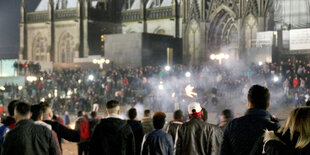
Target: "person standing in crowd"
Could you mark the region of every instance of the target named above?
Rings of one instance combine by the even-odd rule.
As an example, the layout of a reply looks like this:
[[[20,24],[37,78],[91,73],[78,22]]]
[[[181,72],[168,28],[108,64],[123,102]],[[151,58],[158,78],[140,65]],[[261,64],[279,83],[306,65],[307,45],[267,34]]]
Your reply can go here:
[[[203,120],[206,124],[206,133],[209,133],[209,136],[212,137],[211,139],[212,150],[211,154],[214,155],[219,155],[220,153],[220,149],[223,138],[223,131],[219,126],[212,124],[211,124],[207,122],[208,118],[208,113],[206,109],[204,108],[202,108],[203,115],[202,118]]]
[[[284,126],[280,128],[281,129],[277,132],[271,131],[266,131],[265,134],[264,140],[265,144],[264,151],[265,151],[267,155],[309,155],[310,153],[310,107],[300,107],[291,111],[291,112]]]
[[[52,126],[52,131],[53,129],[56,133],[58,137],[58,139],[59,145],[62,151],[61,138],[63,138],[66,140],[73,142],[79,142],[80,140],[80,136],[79,132],[70,129],[64,126],[58,122],[56,121],[52,121],[53,115],[52,109],[51,108],[48,103],[44,102],[41,102],[40,105],[42,106],[43,112],[43,121],[48,124]]]
[[[136,120],[137,118],[137,110],[134,108],[132,108],[128,110],[128,116],[129,120],[126,122],[130,125],[135,138],[136,154],[136,155],[140,155],[142,141],[143,139],[144,133],[142,125],[140,121]]]
[[[1,153],[1,149],[4,139],[5,135],[10,131],[9,127],[5,126],[4,124],[0,123],[0,155]],[[1,116],[0,119],[1,121]]]
[[[146,134],[154,130],[154,128],[152,122],[151,111],[149,109],[145,109],[147,110],[144,110],[144,118],[141,120],[144,132]]]
[[[287,96],[289,95],[290,81],[288,79],[287,77],[283,83],[284,94]]]
[[[64,121],[66,126],[68,126],[70,123],[70,117],[68,111],[65,111],[65,117]]]
[[[142,148],[141,155],[173,155],[173,140],[171,135],[167,133],[166,133],[161,129],[164,127],[166,115],[162,112],[156,112],[153,117],[153,125],[155,129],[155,130],[145,135],[144,138],[142,145]]]
[[[8,112],[9,116],[8,116],[1,122],[6,126],[7,126],[11,129],[15,126],[16,122],[14,116],[14,112],[16,104],[20,101],[17,100],[15,100],[11,101],[8,105]]]
[[[110,100],[112,101],[108,101],[106,105],[108,117],[104,119],[102,119],[100,123],[96,126],[95,130],[91,139],[90,146],[90,155],[94,155],[105,154],[109,155],[113,154],[118,155],[135,155],[135,142],[133,133],[129,124],[124,120],[120,117],[120,109],[119,102],[114,100]]]
[[[57,134],[52,129],[51,125],[48,124],[42,121],[43,119],[43,109],[41,105],[37,104],[36,105],[32,105],[31,108],[31,118],[34,122],[35,124],[40,125],[46,127],[52,132],[53,138],[55,140],[57,147],[58,151],[59,151],[61,155],[62,153],[62,152],[59,145],[58,138]]]
[[[221,124],[220,122],[219,127],[223,129],[223,131],[224,131],[228,123],[232,120],[233,120],[233,114],[231,110],[227,109],[225,109],[224,111],[223,109],[221,116],[220,115]]]
[[[78,111],[78,115],[77,113],[78,118],[76,122],[75,129],[77,131],[80,133],[80,142],[78,144],[78,154],[81,155],[88,155],[89,151],[89,142],[91,133],[90,129],[90,125],[88,119],[83,115],[83,111]]]
[[[173,140],[174,143],[175,141],[177,132],[180,127],[184,122],[184,118],[182,110],[176,110],[173,115],[174,120],[169,122],[165,128],[166,133],[170,134],[172,136]]]
[[[216,146],[212,146],[212,141],[214,140],[211,132],[211,127],[206,124],[203,120],[202,118],[203,116],[203,112],[200,104],[196,102],[194,102],[188,105],[188,111],[190,120],[182,125],[179,129],[176,138],[176,155],[209,155],[214,154],[214,152],[216,148],[213,148]]]
[[[267,110],[270,104],[270,95],[269,90],[265,87],[258,85],[253,85],[250,89],[248,93],[248,109],[244,116],[233,120],[228,124],[226,128],[224,133],[223,142],[221,148],[221,155],[239,155],[260,154],[263,150],[263,139],[261,139],[265,129],[276,131],[279,127],[279,125],[266,110]]]
[[[91,135],[92,135],[94,131],[96,126],[97,126],[98,123],[99,125],[100,119],[97,118],[97,112],[93,111],[92,113],[91,111],[91,119],[89,120]]]
[[[11,131],[7,133],[4,142],[2,146],[2,155],[59,155],[60,153],[58,150],[55,140],[53,139],[52,132],[47,128],[43,126],[34,124],[34,123],[30,118],[31,113],[30,112],[31,107],[28,103],[18,102],[15,109],[15,116],[17,123],[15,127]]]

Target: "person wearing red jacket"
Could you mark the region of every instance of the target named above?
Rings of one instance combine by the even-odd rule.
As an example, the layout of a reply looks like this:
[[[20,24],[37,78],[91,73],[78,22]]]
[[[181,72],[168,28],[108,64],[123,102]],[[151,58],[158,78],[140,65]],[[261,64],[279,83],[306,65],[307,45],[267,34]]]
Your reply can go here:
[[[293,82],[293,87],[295,88],[299,87],[300,83],[300,82],[297,76],[293,79],[292,84]]]

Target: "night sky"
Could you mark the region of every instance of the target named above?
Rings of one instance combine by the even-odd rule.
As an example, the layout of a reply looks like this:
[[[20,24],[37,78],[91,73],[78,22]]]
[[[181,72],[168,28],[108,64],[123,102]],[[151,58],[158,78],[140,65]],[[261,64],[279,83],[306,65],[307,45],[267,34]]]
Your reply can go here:
[[[0,0],[0,59],[5,59],[18,58],[19,46],[19,30],[20,14],[20,10],[21,0]]]

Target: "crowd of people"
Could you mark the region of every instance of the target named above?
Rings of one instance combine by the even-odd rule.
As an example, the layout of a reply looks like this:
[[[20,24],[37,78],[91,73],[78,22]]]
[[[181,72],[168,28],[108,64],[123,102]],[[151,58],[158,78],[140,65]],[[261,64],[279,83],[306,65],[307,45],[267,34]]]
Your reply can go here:
[[[93,111],[90,119],[84,111],[77,112],[78,118],[73,129],[67,128],[63,123],[62,119],[54,116],[50,104],[46,102],[31,105],[23,101],[14,100],[9,103],[8,107],[8,116],[3,118],[1,122],[0,131],[1,154],[4,155],[62,155],[62,138],[78,144],[78,155],[85,155],[115,154],[122,155],[237,155],[256,155],[260,154],[275,155],[291,155],[296,154],[305,155],[310,154],[310,102],[307,102],[307,106],[298,107],[292,110],[286,122],[281,126],[276,118],[267,111],[270,106],[270,100],[271,96],[268,88],[260,85],[252,85],[247,94],[248,103],[245,115],[235,118],[230,110],[223,110],[221,118],[221,123],[217,125],[208,123],[208,112],[199,102],[190,102],[187,107],[188,116],[184,115],[182,110],[176,110],[173,116],[173,120],[168,123],[166,114],[162,111],[158,111],[153,114],[148,108],[144,112],[144,117],[141,121],[137,120],[137,110],[134,108],[129,109],[127,113],[128,119],[122,118],[121,114],[120,102],[116,100],[111,100],[106,103],[106,116],[102,119],[96,115],[97,113]]]
[[[204,66],[196,66],[188,67],[181,65],[175,65],[166,71],[164,66],[150,66],[134,68],[130,67],[119,69],[116,68],[107,70],[82,70],[78,69],[72,70],[65,70],[49,72],[36,72],[30,75],[38,77],[36,81],[27,81],[24,87],[12,84],[5,84],[4,90],[0,91],[0,99],[4,104],[11,99],[18,98],[26,101],[30,103],[35,103],[41,101],[46,101],[50,102],[55,110],[62,114],[66,111],[73,114],[80,110],[87,111],[91,111],[95,103],[100,107],[109,100],[114,99],[118,100],[122,104],[126,104],[133,105],[139,103],[146,104],[150,106],[158,105],[158,107],[149,107],[153,110],[174,110],[173,104],[162,105],[163,100],[178,103],[190,100],[183,91],[187,84],[191,84],[195,87],[194,91],[198,94],[195,99],[203,104],[204,108],[208,104],[216,105],[217,103],[236,99],[241,100],[235,102],[242,102],[246,103],[245,97],[239,96],[246,96],[246,90],[253,84],[258,83],[267,87],[276,92],[281,92],[281,94],[272,98],[272,102],[290,103],[294,102],[295,106],[304,105],[309,98],[310,94],[310,64],[306,61],[287,59],[279,63],[253,64],[246,67],[237,63],[219,65],[212,62]],[[165,89],[164,91],[157,89],[160,84],[163,85],[161,89]]]

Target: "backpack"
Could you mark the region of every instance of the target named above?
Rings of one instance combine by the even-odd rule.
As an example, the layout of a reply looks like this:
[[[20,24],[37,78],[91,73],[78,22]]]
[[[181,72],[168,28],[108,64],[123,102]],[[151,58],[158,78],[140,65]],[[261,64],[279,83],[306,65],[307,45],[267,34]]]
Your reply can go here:
[[[86,139],[90,138],[90,125],[86,118],[83,118],[82,122],[81,120],[80,123],[80,134],[81,138]]]

